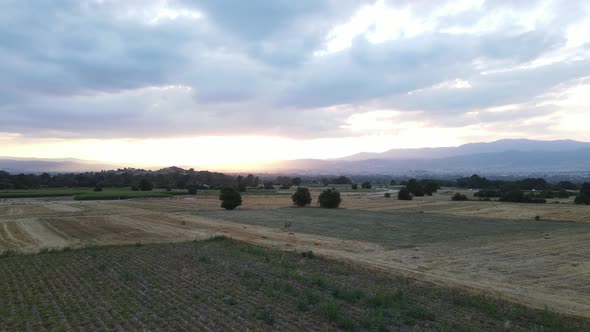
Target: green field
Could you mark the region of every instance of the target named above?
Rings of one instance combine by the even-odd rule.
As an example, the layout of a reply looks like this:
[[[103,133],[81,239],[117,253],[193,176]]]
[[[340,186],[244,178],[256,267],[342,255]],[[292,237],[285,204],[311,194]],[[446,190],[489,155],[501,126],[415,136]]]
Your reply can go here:
[[[300,253],[274,251],[223,238],[214,238],[209,241],[95,248],[0,257],[0,330],[222,330],[368,330],[372,331],[427,330],[451,331],[504,330],[506,321],[510,321],[511,330],[578,331],[590,328],[582,321],[499,301],[433,286],[411,280],[379,273],[314,256],[312,252]]]
[[[5,198],[25,198],[48,197],[61,197],[74,196],[80,194],[89,193],[93,193],[92,188],[49,188],[45,189],[41,189],[19,190],[0,190],[0,199]]]
[[[438,214],[369,211],[346,209],[294,208],[284,208],[280,209],[243,210],[238,213],[223,210],[199,211],[197,215],[241,223],[276,228],[283,228],[286,222],[291,222],[290,231],[294,232],[321,235],[342,239],[372,242],[380,244],[390,248],[403,247],[441,242],[450,242],[478,238],[520,234],[536,234],[558,230],[588,230],[590,225],[583,223],[563,223],[551,221],[515,220],[468,217]]]

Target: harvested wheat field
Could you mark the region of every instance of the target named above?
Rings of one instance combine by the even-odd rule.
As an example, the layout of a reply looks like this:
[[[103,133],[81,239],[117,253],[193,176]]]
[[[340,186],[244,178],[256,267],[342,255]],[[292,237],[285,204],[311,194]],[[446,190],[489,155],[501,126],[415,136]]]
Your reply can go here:
[[[547,307],[562,313],[590,318],[590,236],[590,225],[585,218],[590,212],[590,208],[561,204],[539,206],[483,202],[443,202],[443,195],[408,203],[369,194],[358,196],[352,194],[344,196],[343,208],[334,210],[314,208],[291,208],[289,195],[244,196],[244,205],[233,211],[220,210],[217,197],[201,197],[186,199],[152,199],[121,201],[73,202],[69,201],[43,202],[29,201],[0,206],[0,248],[32,251],[47,247],[77,246],[185,241],[223,235],[254,244],[282,250],[312,251],[316,254],[395,275],[401,274],[440,285],[494,296],[540,309]],[[490,209],[482,213],[466,213],[486,204]],[[522,211],[514,218],[508,218],[510,209]],[[526,214],[542,215],[538,222]],[[576,222],[565,222],[560,220],[580,220]]]

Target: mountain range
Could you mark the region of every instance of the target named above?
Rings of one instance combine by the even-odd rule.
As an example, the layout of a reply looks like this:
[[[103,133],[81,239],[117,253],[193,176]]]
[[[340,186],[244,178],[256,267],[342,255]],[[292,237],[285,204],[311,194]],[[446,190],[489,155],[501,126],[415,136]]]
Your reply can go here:
[[[476,173],[496,175],[532,174],[537,173],[590,173],[590,143],[567,140],[546,141],[522,139],[512,139],[485,143],[471,143],[455,147],[404,149],[395,149],[379,153],[361,153],[337,159],[303,159],[272,162],[264,165],[263,171],[276,173],[283,172],[302,174],[375,174],[399,175],[420,173],[441,174],[463,174]],[[75,159],[35,159],[0,157],[0,169],[13,173],[38,173],[45,172],[56,173],[94,171],[117,168],[127,166]],[[257,172],[250,169],[243,171]]]
[[[478,173],[499,175],[506,174],[561,173],[590,172],[590,143],[567,140],[546,141],[522,139],[512,139],[485,143],[471,143],[455,147],[404,149],[395,149],[379,153],[361,153],[341,158],[328,160],[312,159],[285,161],[274,163],[272,167],[279,170],[297,173],[315,173],[322,172],[350,174],[411,174],[415,173],[450,174],[461,174]]]

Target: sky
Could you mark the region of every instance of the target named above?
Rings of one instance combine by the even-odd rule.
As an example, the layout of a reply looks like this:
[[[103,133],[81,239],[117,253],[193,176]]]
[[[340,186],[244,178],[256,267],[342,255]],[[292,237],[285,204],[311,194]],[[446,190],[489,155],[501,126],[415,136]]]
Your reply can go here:
[[[0,156],[51,158],[76,158],[132,165],[177,165],[238,167],[270,160],[309,158],[335,158],[362,152],[380,152],[395,148],[435,147],[510,138],[590,140],[590,2],[583,0],[554,1],[462,0],[453,1],[407,0],[391,1],[335,0],[125,0],[4,0],[0,2]]]

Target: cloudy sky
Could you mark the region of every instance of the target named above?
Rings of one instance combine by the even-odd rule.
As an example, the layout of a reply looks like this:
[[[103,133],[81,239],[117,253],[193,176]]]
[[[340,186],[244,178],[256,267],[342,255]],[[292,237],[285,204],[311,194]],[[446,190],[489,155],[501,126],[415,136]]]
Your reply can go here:
[[[0,4],[0,155],[26,157],[69,157],[125,163],[201,165],[252,163],[260,160],[339,157],[362,151],[381,151],[402,147],[447,146],[506,138],[563,139],[590,140],[590,4],[587,0],[523,1],[493,0],[441,1],[419,0],[379,1],[345,0],[123,0],[4,0]]]

